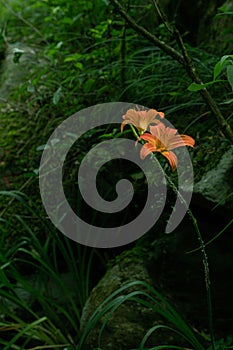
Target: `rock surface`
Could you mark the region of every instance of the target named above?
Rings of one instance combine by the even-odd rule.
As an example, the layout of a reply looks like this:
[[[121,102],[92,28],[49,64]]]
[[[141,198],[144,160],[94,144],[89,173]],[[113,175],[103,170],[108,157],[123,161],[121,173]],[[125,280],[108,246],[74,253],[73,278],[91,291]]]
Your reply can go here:
[[[216,166],[216,167],[207,172],[201,179],[194,187],[194,200],[202,205],[207,208],[211,209],[219,207],[219,209],[228,210],[232,213],[233,205],[233,146],[231,146],[229,150],[223,155],[220,161]]]
[[[1,62],[0,73],[1,71],[0,80],[0,103],[4,102],[8,102],[11,96],[15,91],[19,90],[23,83],[26,83],[30,76],[30,73],[32,69],[38,62],[35,50],[21,43],[16,43],[8,46],[8,47],[5,53],[5,59]]]
[[[156,288],[190,326],[200,332],[208,329],[208,322],[204,270],[200,251],[189,255],[187,252],[197,247],[198,243],[197,237],[190,220],[185,220],[174,233],[153,240],[153,235],[149,239],[151,243],[142,255],[134,256],[134,249],[123,253],[122,259],[118,257],[116,263],[106,274],[92,291],[83,311],[81,322],[81,335],[85,332],[90,324],[91,317],[95,311],[111,294],[128,282],[138,280],[145,281]],[[96,349],[100,346],[101,350],[126,350],[139,349],[140,344],[147,331],[153,326],[160,324],[170,324],[151,308],[143,306],[132,301],[126,301],[116,310],[112,314],[106,324],[100,337],[100,344],[98,342],[100,329],[104,322],[104,316],[100,317],[97,324],[91,326],[90,331],[85,340],[85,344],[81,349],[89,350]],[[214,310],[214,323],[218,336],[225,336],[229,334],[231,325],[233,321],[231,312],[232,304],[231,292],[233,287],[233,281],[229,278],[233,271],[233,263],[231,257],[232,235],[228,232],[215,242],[208,246],[208,252],[211,275]],[[190,348],[190,344],[185,344],[171,333],[160,330],[153,332],[144,348],[160,345],[171,344]],[[216,224],[213,220],[212,225],[203,222],[199,222],[201,229],[204,233],[207,226],[213,235]],[[205,339],[200,341],[206,346]],[[120,293],[126,295],[129,290]]]
[[[131,347],[137,347],[144,335],[148,327],[152,325],[155,317],[154,313],[149,309],[147,309],[141,305],[129,301],[123,303],[114,313],[107,323],[101,338],[101,347],[105,350],[113,350],[128,349]],[[128,262],[122,262],[114,266],[103,278],[93,290],[83,310],[81,322],[81,331],[83,332],[88,321],[92,314],[99,305],[104,302],[109,295],[121,287],[124,283],[136,280],[140,280],[152,284],[147,270],[144,265],[143,260],[138,258],[137,261],[129,258]],[[98,325],[98,326],[93,329],[88,336],[86,342],[86,349],[93,349],[98,346],[98,335],[100,330],[100,326],[105,321],[102,317]],[[131,288],[124,292],[124,294],[128,293],[136,288]]]

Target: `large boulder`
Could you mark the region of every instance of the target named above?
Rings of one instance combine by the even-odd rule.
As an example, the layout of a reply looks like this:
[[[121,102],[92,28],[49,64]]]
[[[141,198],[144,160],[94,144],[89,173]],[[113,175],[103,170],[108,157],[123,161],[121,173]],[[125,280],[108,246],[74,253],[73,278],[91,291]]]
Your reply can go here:
[[[200,181],[195,184],[193,198],[195,203],[197,203],[202,207],[207,208],[218,211],[226,215],[228,214],[232,216],[233,202],[233,146],[231,146],[228,151],[224,154],[218,164],[212,169],[203,175]]]
[[[127,301],[122,304],[112,313],[105,326],[98,342],[101,328],[104,324],[105,318],[107,313],[100,316],[97,323],[93,322],[92,316],[100,306],[99,312],[105,307],[107,298],[126,283],[139,280],[147,282],[162,294],[169,303],[173,306],[192,328],[198,330],[196,336],[204,330],[208,329],[208,317],[206,296],[204,267],[200,250],[194,253],[186,254],[191,250],[198,247],[198,240],[191,221],[187,217],[175,232],[171,234],[164,234],[156,238],[156,233],[151,232],[146,239],[147,244],[135,257],[135,248],[125,252],[116,259],[115,263],[92,291],[83,310],[81,321],[81,334],[86,334],[85,342],[81,349],[89,350],[98,349],[100,344],[101,350],[125,350],[138,349],[141,341],[148,330],[153,326],[160,324],[170,325],[167,320],[150,307],[146,307],[134,301]],[[214,311],[214,322],[216,334],[216,338],[229,335],[231,330],[232,318],[231,310],[232,306],[231,292],[233,287],[233,281],[229,277],[233,273],[232,251],[232,236],[229,232],[225,232],[222,238],[208,246],[208,250]],[[190,344],[184,344],[183,340],[171,333],[160,329],[152,333],[145,345],[146,348],[160,345],[171,344],[190,348]],[[206,217],[210,215],[207,211],[204,221],[198,222],[204,233],[207,226],[210,234],[215,235],[216,223],[212,217],[206,225]],[[135,286],[129,290],[125,290],[118,295],[125,295],[134,290],[142,287]],[[201,342],[207,349],[206,339],[202,338]]]
[[[125,302],[117,309],[109,320],[104,330],[101,340],[101,347],[105,350],[124,350],[136,347],[139,345],[146,331],[153,323],[155,316],[152,310],[146,308],[139,304],[131,302]],[[84,331],[92,314],[101,303],[103,303],[110,294],[120,288],[124,283],[137,280],[140,280],[152,284],[147,270],[144,265],[143,259],[138,258],[136,259],[129,256],[124,259],[111,268],[98,284],[93,290],[83,310],[81,322],[81,332]],[[85,342],[85,349],[93,349],[98,347],[98,336],[100,328],[104,321],[104,317],[102,317],[97,326],[92,329]],[[128,293],[136,288],[132,288],[126,292]]]

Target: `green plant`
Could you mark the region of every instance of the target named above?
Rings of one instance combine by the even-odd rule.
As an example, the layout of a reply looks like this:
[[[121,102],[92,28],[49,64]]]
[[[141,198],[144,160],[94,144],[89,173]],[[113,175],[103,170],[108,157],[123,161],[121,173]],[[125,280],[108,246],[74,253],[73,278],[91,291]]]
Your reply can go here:
[[[166,329],[175,333],[189,344],[193,346],[195,350],[204,350],[204,348],[199,341],[195,334],[187,324],[164,297],[157,291],[153,287],[142,281],[134,281],[124,285],[112,293],[105,301],[100,304],[90,318],[81,337],[77,350],[81,350],[85,340],[91,330],[96,327],[97,323],[104,317],[100,330],[98,340],[98,345],[101,349],[101,336],[108,321],[111,316],[121,304],[127,301],[133,301],[151,309],[156,313],[164,317],[170,326],[162,324],[152,327],[145,335],[142,340],[138,350],[143,350],[147,340],[152,333],[162,328]],[[154,349],[165,348],[163,349],[169,348],[169,344],[162,347],[158,346],[153,348]],[[184,347],[177,347],[172,344],[171,348],[184,349]]]
[[[79,332],[79,325],[81,312],[89,293],[90,272],[93,255],[93,251],[76,244],[72,246],[71,241],[67,238],[59,235],[54,227],[46,222],[39,214],[37,206],[34,206],[26,196],[18,192],[1,191],[0,196],[9,196],[19,201],[33,217],[38,219],[40,224],[40,232],[35,233],[35,229],[28,225],[28,220],[18,215],[15,217],[24,233],[17,240],[17,244],[9,242],[7,246],[5,240],[13,222],[2,219],[0,223],[1,238],[0,265],[1,263],[0,276],[1,285],[0,292],[1,303],[0,308],[1,320],[0,327],[2,335],[0,342],[4,350],[13,348],[21,349],[30,344],[37,344],[38,348],[42,348],[46,345],[55,348],[68,346],[74,348]]]
[[[231,87],[231,88],[233,92],[233,55],[225,55],[221,57],[221,58],[215,65],[213,75],[213,80],[207,83],[201,84],[193,83],[189,85],[188,89],[191,91],[198,91],[203,89],[210,85],[221,82],[225,82],[225,80],[217,79],[221,74],[226,67],[226,71],[227,79]],[[229,103],[233,100],[229,101],[227,102]]]
[[[116,0],[109,0],[118,12],[127,22],[134,30],[156,46],[162,50],[180,64],[186,71],[188,75],[195,83],[199,84],[203,84],[201,79],[191,58],[188,53],[187,49],[179,32],[176,27],[171,30],[169,26],[167,26],[168,32],[170,30],[180,49],[180,51],[173,47],[169,44],[163,41],[156,35],[152,34],[145,28],[137,23],[132,16],[129,15],[121,4]],[[228,122],[224,117],[221,112],[212,96],[206,88],[200,91],[201,94],[206,103],[215,116],[220,128],[221,128],[226,137],[233,143],[233,131],[230,124]]]
[[[190,136],[184,135],[177,135],[177,130],[165,126],[163,123],[164,114],[155,110],[143,111],[139,111],[129,110],[123,117],[122,127],[125,123],[129,123],[136,140],[143,142],[143,146],[140,152],[140,157],[143,159],[152,153],[153,157],[158,153],[160,153],[166,157],[171,167],[172,171],[175,171],[177,167],[178,159],[172,150],[177,147],[181,147],[186,145],[193,147],[195,142]],[[201,249],[204,271],[204,275],[207,297],[209,327],[212,349],[215,350],[215,340],[213,326],[212,299],[210,285],[210,279],[208,259],[204,242],[196,219],[192,212],[189,208],[184,197],[181,194],[170,176],[164,171],[164,174],[168,184],[173,190],[179,199],[180,203],[184,206],[193,223]],[[158,125],[149,127],[150,124],[156,124]],[[160,119],[155,122],[159,115]],[[148,133],[148,127],[150,131]],[[141,125],[143,125],[143,130]]]
[[[166,300],[154,288],[143,282],[135,281],[129,283],[113,292],[106,300],[100,304],[90,318],[85,328],[79,344],[76,350],[81,350],[85,340],[88,335],[101,319],[103,320],[100,329],[98,339],[98,346],[101,347],[101,336],[108,321],[112,315],[121,304],[126,301],[136,301],[163,316],[168,324],[162,324],[156,325],[147,331],[141,342],[139,350],[143,350],[146,343],[150,335],[157,330],[163,329],[171,331],[183,338],[197,350],[205,349],[187,324]],[[154,157],[156,153],[160,153],[166,157],[170,164],[172,171],[176,170],[178,161],[176,156],[172,150],[177,147],[188,145],[193,147],[195,142],[190,136],[184,135],[177,135],[177,130],[167,127],[163,123],[164,113],[152,109],[147,111],[129,109],[123,117],[123,121],[121,125],[121,132],[125,125],[129,124],[135,138],[143,143],[139,156],[143,159],[152,153]],[[196,219],[189,207],[185,199],[179,191],[169,175],[165,171],[164,173],[167,183],[173,190],[179,199],[180,203],[185,207],[187,212],[191,219],[200,245],[204,270],[204,275],[207,297],[209,328],[211,345],[210,349],[215,350],[217,345],[215,338],[213,326],[212,299],[210,284],[210,278],[208,258],[205,245]],[[142,290],[130,291],[127,295],[121,294],[124,290],[138,284],[143,285],[146,289],[150,291],[154,297]],[[164,349],[168,348],[181,349],[186,349],[181,346],[167,344],[153,347],[152,349]],[[138,295],[146,297],[146,301],[138,297]],[[156,126],[150,126],[150,124],[156,124]]]

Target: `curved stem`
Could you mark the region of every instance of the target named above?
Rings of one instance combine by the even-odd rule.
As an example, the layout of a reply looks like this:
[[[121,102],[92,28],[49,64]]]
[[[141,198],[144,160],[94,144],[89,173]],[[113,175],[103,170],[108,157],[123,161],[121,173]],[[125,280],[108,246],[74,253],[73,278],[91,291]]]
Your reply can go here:
[[[205,287],[206,285],[207,300],[208,316],[209,324],[209,328],[211,340],[212,350],[215,350],[215,340],[213,326],[213,315],[212,300],[210,284],[210,274],[209,269],[208,256],[206,251],[206,247],[201,234],[198,224],[197,220],[193,214],[186,201],[179,191],[176,186],[168,175],[164,172],[164,175],[168,183],[172,188],[175,193],[180,200],[183,205],[185,206],[187,214],[189,215],[192,221],[194,228],[196,232],[199,243],[202,256],[202,260],[204,267]],[[133,125],[129,124],[133,133],[137,140],[139,136],[138,135]],[[155,157],[154,153],[152,153],[154,157]]]
[[[164,173],[167,181],[174,191],[179,198],[182,204],[184,204],[187,210],[187,213],[191,219],[193,223],[194,228],[197,234],[197,237],[200,244],[200,246],[204,268],[205,283],[207,295],[208,318],[209,320],[209,328],[211,340],[212,350],[215,350],[215,342],[213,326],[213,315],[212,300],[210,284],[210,276],[208,258],[206,250],[206,247],[204,242],[198,225],[197,220],[188,206],[185,200],[173,182],[170,178],[166,173]]]

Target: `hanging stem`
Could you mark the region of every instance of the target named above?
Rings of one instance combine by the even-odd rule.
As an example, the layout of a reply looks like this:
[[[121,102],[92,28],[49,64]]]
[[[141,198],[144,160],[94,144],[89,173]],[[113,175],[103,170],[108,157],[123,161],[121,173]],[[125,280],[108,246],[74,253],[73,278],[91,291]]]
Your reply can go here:
[[[196,219],[192,212],[188,206],[185,200],[173,182],[168,175],[164,172],[166,179],[173,190],[179,198],[182,204],[186,207],[187,211],[187,213],[193,222],[194,228],[197,234],[197,236],[200,246],[202,257],[202,259],[204,267],[205,283],[207,295],[208,319],[209,321],[209,328],[211,340],[212,350],[215,350],[215,340],[213,326],[213,315],[212,300],[210,282],[210,276],[208,258],[205,245]]]
[[[206,247],[201,234],[198,224],[197,220],[190,209],[185,199],[181,194],[169,176],[164,172],[165,177],[168,183],[171,187],[179,199],[181,203],[185,206],[187,214],[188,214],[192,221],[194,228],[196,232],[199,243],[202,256],[202,260],[204,268],[204,274],[205,284],[207,296],[207,306],[208,312],[209,328],[211,340],[212,350],[215,350],[215,341],[213,325],[213,317],[212,298],[211,294],[209,265],[208,260],[208,256],[206,251]],[[132,124],[129,124],[130,127],[133,133],[137,140],[138,141],[139,140],[139,136],[137,132]],[[152,153],[154,157],[156,156]]]

